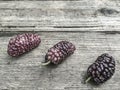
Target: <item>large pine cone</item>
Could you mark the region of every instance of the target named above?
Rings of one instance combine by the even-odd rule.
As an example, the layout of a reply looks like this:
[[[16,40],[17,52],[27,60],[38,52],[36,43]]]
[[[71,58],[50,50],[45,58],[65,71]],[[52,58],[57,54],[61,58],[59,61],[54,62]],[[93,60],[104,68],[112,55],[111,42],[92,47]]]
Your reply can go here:
[[[92,80],[97,84],[103,83],[109,79],[111,78],[115,71],[115,62],[113,57],[106,53],[104,54],[103,54],[97,58],[97,60],[91,65],[89,67],[87,71],[88,76],[91,77]]]
[[[48,51],[45,57],[46,62],[50,61],[50,62],[54,64],[58,64],[62,62],[60,61],[63,61],[65,58],[74,53],[75,49],[75,46],[71,43],[67,41],[62,41],[58,43],[48,50]]]
[[[41,41],[39,36],[36,34],[28,33],[24,33],[24,34],[13,36],[15,37],[11,38],[9,42],[7,51],[10,56],[16,57],[21,55],[35,48],[39,45]]]

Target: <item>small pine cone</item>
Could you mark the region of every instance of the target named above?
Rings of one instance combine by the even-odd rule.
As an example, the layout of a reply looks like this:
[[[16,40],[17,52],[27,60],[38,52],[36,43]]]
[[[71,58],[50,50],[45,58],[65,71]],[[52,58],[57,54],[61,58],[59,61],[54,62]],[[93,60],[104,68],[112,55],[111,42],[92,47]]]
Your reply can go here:
[[[9,42],[7,51],[10,56],[16,57],[21,55],[35,48],[39,45],[41,41],[39,36],[36,34],[28,33],[24,33],[24,34],[13,36],[15,37],[11,38]]]
[[[75,46],[71,43],[67,41],[62,41],[58,43],[48,50],[48,51],[45,57],[46,62],[50,61],[50,62],[54,64],[58,64],[62,62],[63,60],[69,56],[74,53],[75,49]]]
[[[88,77],[92,77],[90,78],[97,84],[103,83],[109,79],[111,78],[115,71],[115,61],[113,57],[106,53],[104,54],[103,54],[97,58],[97,60],[91,65],[89,67],[87,71]]]

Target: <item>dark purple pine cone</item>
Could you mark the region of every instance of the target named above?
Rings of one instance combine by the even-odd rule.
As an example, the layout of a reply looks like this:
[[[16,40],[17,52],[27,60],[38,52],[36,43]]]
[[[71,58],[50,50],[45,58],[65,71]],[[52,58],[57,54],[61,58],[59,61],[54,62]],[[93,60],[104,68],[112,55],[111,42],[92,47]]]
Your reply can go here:
[[[87,71],[87,74],[89,78],[85,81],[87,81],[91,79],[92,80],[97,84],[103,83],[112,77],[115,71],[115,61],[113,57],[106,53],[103,54],[97,58],[97,60],[91,65],[89,67]]]
[[[48,51],[45,57],[45,62],[46,62],[48,63],[43,63],[43,65],[48,65],[49,63],[58,64],[62,62],[63,60],[69,56],[74,53],[75,49],[75,46],[71,43],[67,41],[62,41],[58,43],[48,50]]]
[[[10,56],[16,57],[21,55],[35,48],[39,45],[41,41],[39,36],[36,34],[28,33],[24,33],[24,34],[13,36],[15,37],[11,38],[9,42],[7,51]]]

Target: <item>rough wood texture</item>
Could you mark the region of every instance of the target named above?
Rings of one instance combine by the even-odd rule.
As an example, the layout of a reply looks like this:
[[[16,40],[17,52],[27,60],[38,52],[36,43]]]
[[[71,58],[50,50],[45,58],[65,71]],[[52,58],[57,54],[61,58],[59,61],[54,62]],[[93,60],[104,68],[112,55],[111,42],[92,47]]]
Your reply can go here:
[[[39,0],[41,1],[35,0],[20,0],[16,1],[10,0],[0,0],[0,59],[0,90],[120,90],[120,62],[119,58],[120,54],[120,21],[120,1],[118,0],[64,0],[45,0],[47,1]],[[105,52],[109,53],[115,57],[117,66],[116,67],[116,71],[113,77],[108,81],[100,86],[96,86],[89,83],[85,84],[84,83],[85,76],[88,66],[96,60],[97,56]],[[6,51],[8,42],[10,38],[14,35],[21,33],[27,32],[29,31],[38,33],[41,37],[42,41],[39,47],[28,53],[18,58],[13,58],[9,56]],[[55,44],[61,40],[67,40],[75,44],[76,48],[75,53],[68,58],[61,64],[57,66],[41,67],[40,64],[44,59],[44,57],[48,49]],[[10,65],[6,64],[11,61]]]
[[[101,0],[103,1],[95,0],[90,1],[88,0],[82,0],[78,1],[6,1],[8,2],[2,1],[0,3],[0,30],[3,31],[25,31],[23,30],[30,31],[63,31],[63,27],[65,31],[109,31],[118,31],[120,26],[119,27],[120,21],[119,15],[120,16],[119,12],[120,10],[120,5],[119,1]]]

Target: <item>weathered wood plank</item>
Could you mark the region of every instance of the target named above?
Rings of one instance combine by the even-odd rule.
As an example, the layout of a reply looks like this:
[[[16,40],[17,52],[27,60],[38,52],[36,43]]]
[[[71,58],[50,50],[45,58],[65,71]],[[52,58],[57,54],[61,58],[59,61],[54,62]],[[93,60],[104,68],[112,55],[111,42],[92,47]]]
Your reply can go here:
[[[119,82],[120,76],[120,62],[119,58],[120,54],[120,41],[119,43],[120,35],[120,13],[119,15],[120,9],[120,1],[118,0],[59,0],[18,0],[0,0],[0,59],[0,90],[119,90],[120,80]],[[105,52],[109,53],[115,57],[117,68],[116,66],[116,71],[114,76],[107,82],[100,86],[95,86],[88,83],[84,85],[84,77],[86,73],[87,68],[90,64],[94,62],[97,56]],[[33,31],[38,33],[41,37],[42,41],[39,47],[28,53],[18,58],[13,58],[7,55],[7,45],[9,40],[12,36],[22,32],[26,32],[28,31]],[[40,67],[40,64],[44,59],[45,54],[49,48],[55,44],[61,40],[66,40],[70,41],[76,45],[76,52],[61,64],[56,67]],[[12,61],[10,65],[6,63]]]
[[[118,34],[113,34],[99,33],[93,32],[89,33],[85,32],[86,33],[66,32],[42,32],[38,33],[41,37],[42,41],[39,47],[28,53],[18,58],[12,58],[8,56],[6,51],[8,42],[11,36],[17,33],[12,32],[8,34],[6,33],[2,33],[1,31],[0,36],[0,64],[0,89],[3,90],[3,89],[10,90],[97,90],[119,90],[120,80],[119,82],[120,76],[120,57],[119,59],[120,53],[120,41],[119,43],[120,35]],[[108,81],[104,84],[100,86],[94,86],[88,83],[86,84],[83,83],[85,74],[88,66],[93,62],[94,62],[98,55],[99,55],[106,52],[109,53],[115,57],[117,68],[116,66],[116,71],[113,77]],[[40,62],[44,60],[45,53],[46,53],[48,48],[49,48],[61,40],[66,40],[70,41],[76,45],[76,50],[74,54],[70,56],[70,57],[57,67],[40,67]],[[7,62],[11,60],[12,61],[10,65],[7,65]]]
[[[106,1],[102,1],[96,2],[99,0],[91,0],[93,1],[85,0],[83,0],[79,1],[35,1],[6,1],[8,2],[1,1],[0,4],[0,31],[12,31],[10,30],[17,31],[22,31],[26,30],[31,31],[35,30],[36,31],[41,31],[41,29],[44,29],[44,31],[53,31],[60,30],[55,28],[60,28],[61,31],[63,27],[65,31],[76,31],[76,28],[80,31],[84,29],[95,31],[102,31],[106,30],[109,31],[119,31],[120,29],[120,25],[119,27],[120,21],[120,17],[119,19],[120,14],[119,13],[120,9],[118,1],[111,1],[109,0],[105,2]],[[72,28],[71,30],[65,28]],[[93,30],[91,29],[92,27],[93,29]]]

